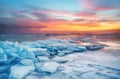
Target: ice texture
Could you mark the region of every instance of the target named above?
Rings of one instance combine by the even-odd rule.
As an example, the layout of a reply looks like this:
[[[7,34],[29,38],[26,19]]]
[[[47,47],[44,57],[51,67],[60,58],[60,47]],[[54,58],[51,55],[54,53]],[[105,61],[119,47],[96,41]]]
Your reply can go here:
[[[11,67],[9,79],[22,79],[29,74],[34,71],[35,67],[33,66],[25,66],[19,65],[15,65]]]
[[[88,51],[85,46],[80,45],[67,40],[63,40],[54,38],[51,39],[34,41],[32,42],[22,42],[20,43],[16,42],[4,41],[0,41],[0,79],[120,79],[120,65],[119,61],[120,57],[119,55],[115,56],[108,54],[104,51],[100,50],[94,51]],[[116,51],[119,52],[119,51],[120,50]]]
[[[57,69],[59,66],[59,64],[55,62],[45,62],[43,66],[42,65],[41,69],[42,72],[55,73],[53,72],[57,71]]]

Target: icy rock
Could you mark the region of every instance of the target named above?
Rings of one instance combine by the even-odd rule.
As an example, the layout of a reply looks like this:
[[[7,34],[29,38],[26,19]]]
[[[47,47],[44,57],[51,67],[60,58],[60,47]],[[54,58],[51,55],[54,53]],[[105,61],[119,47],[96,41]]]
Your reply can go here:
[[[20,63],[23,65],[28,66],[34,65],[33,60],[28,59],[24,59],[23,61],[22,59]]]
[[[26,66],[18,65],[14,65],[13,67],[12,65],[10,72],[9,79],[22,79],[29,74],[34,71],[35,67],[33,66]]]
[[[41,68],[42,73],[43,72],[47,72],[52,73],[56,72],[56,71],[59,66],[59,64],[55,62],[45,62],[43,66]]]
[[[2,73],[8,71],[10,69],[10,65],[1,65],[0,68],[0,73]]]
[[[57,56],[52,59],[52,60],[58,63],[64,63],[68,61],[70,61],[64,57],[61,57]]]
[[[38,56],[38,60],[41,62],[47,62],[51,60],[46,56]]]

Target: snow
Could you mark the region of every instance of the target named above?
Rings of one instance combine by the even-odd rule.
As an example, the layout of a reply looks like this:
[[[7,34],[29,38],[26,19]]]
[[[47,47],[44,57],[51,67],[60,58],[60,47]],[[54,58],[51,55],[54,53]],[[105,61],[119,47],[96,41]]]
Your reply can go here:
[[[91,51],[86,50],[86,47],[83,45],[72,43],[67,40],[63,40],[54,38],[52,39],[45,40],[41,40],[30,42],[22,42],[20,43],[16,42],[4,41],[0,41],[0,79],[5,79],[3,78],[10,79],[120,79],[120,74],[119,76],[120,70],[120,64],[119,62],[120,58],[120,54],[119,52],[120,50],[106,50],[107,47],[101,50]],[[112,46],[112,43],[110,43],[106,42],[106,44],[110,44],[110,47],[107,48],[113,47]],[[114,49],[116,45],[114,43],[113,45]],[[116,48],[119,48],[119,46],[117,43],[118,47]],[[104,42],[100,42],[103,43],[105,43]]]

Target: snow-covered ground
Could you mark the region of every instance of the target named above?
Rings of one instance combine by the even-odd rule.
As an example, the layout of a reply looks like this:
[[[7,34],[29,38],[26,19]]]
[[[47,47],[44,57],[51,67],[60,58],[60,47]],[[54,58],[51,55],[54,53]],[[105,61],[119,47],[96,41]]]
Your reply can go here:
[[[61,57],[56,57],[52,59],[56,62],[57,62],[60,64],[59,68],[55,73],[47,75],[43,75],[43,76],[38,73],[33,72],[32,74],[26,77],[26,79],[120,79],[120,65],[119,60],[120,62],[120,56],[113,56],[109,54],[106,54],[109,52],[105,52],[100,50],[101,51],[93,51],[95,52],[88,51],[84,53],[77,53],[71,54]],[[66,61],[65,63],[59,63],[60,61]]]
[[[67,40],[63,40],[54,38],[54,39],[41,40],[37,41],[29,42],[21,42],[23,43],[4,41],[0,41],[0,79],[120,79],[120,48],[120,42],[118,41],[109,41],[105,42],[101,41],[97,43],[100,43],[105,44],[108,46],[103,49],[94,51],[89,51],[84,47],[87,45],[89,45],[93,43],[91,42],[86,42],[87,41],[85,38],[85,42],[76,43],[71,43],[71,41]]]

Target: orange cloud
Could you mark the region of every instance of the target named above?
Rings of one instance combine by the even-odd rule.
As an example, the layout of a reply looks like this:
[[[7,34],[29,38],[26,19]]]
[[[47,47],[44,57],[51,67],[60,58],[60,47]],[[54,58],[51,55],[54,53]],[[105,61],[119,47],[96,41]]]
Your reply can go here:
[[[30,31],[34,33],[39,32],[37,33],[46,32],[59,31],[57,32],[64,31],[64,32],[71,31],[71,32],[78,31],[78,32],[81,31],[79,32],[83,31],[85,32],[90,31],[94,31],[98,30],[99,31],[112,30],[116,30],[120,29],[120,24],[119,22],[113,23],[110,24],[106,22],[92,21],[81,22],[73,20],[74,21],[65,20],[55,19],[51,19],[51,21],[46,22],[46,21],[44,22],[36,20],[20,20],[21,25],[19,26],[23,26],[29,28],[29,32]]]
[[[24,17],[24,19],[18,17],[15,23],[15,25],[11,26],[13,25],[8,24],[9,28],[12,29],[16,29],[15,31],[27,32],[31,33],[35,33],[50,32],[54,31],[57,32],[62,32],[60,31],[69,32],[76,32],[74,31],[80,32],[97,31],[115,30],[116,30],[120,29],[120,22],[113,19],[102,19],[100,16],[93,12],[84,11],[75,13],[65,12],[49,10],[47,11],[38,11],[34,13],[28,15],[36,16],[39,19],[35,19],[29,18],[29,16]],[[58,17],[57,18],[54,16],[49,16],[52,15],[56,15],[60,16],[61,15],[68,16],[68,18],[66,19],[64,18],[62,19]],[[67,19],[70,17],[74,17],[74,19]],[[13,20],[12,22],[14,22]]]

